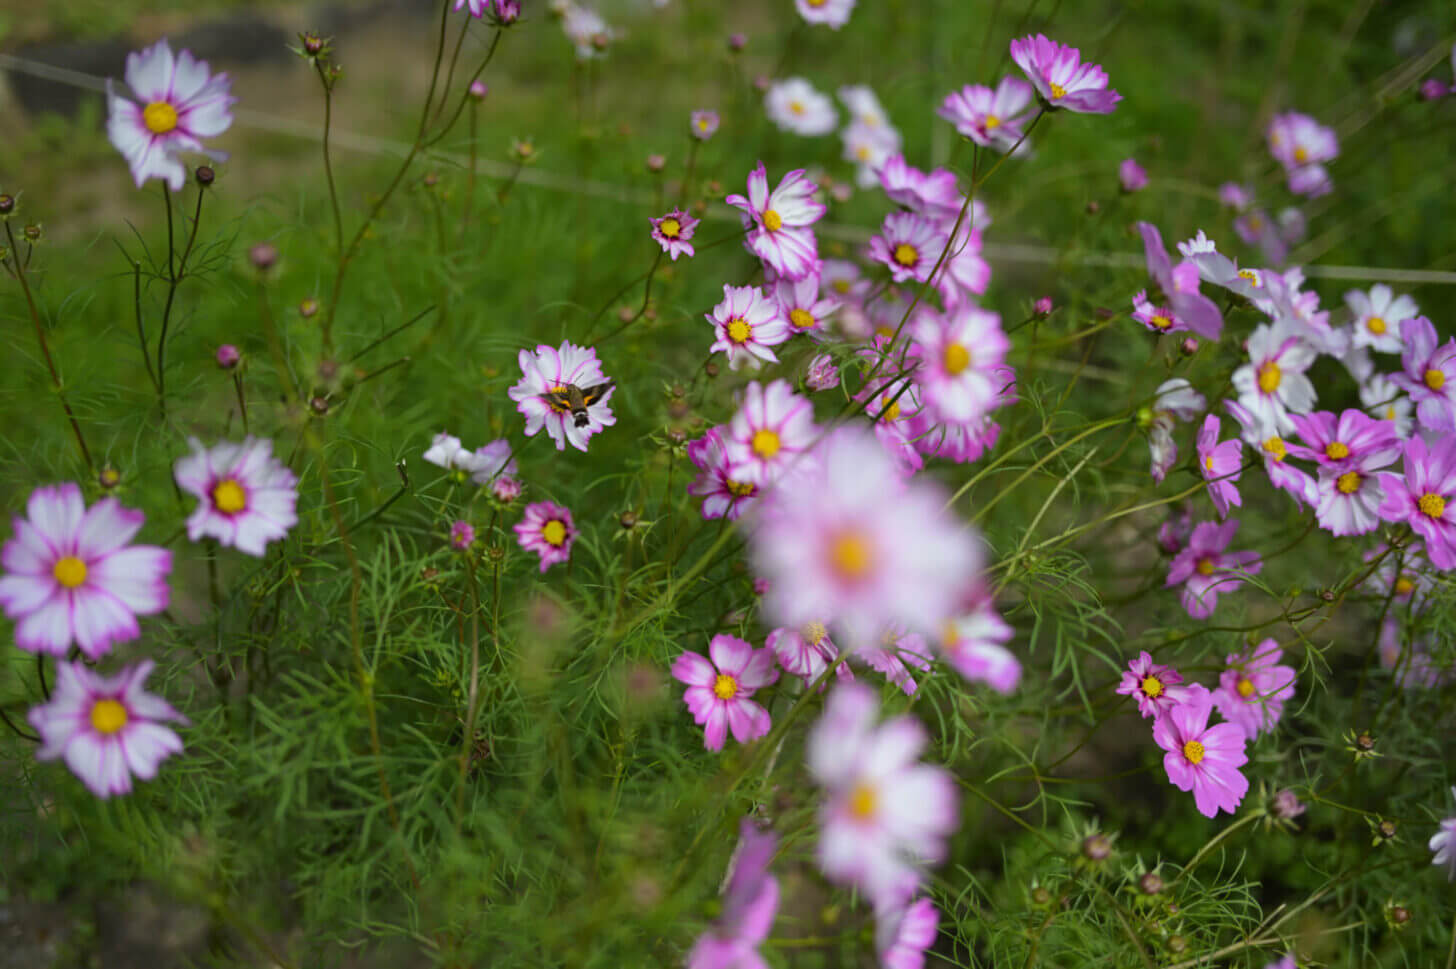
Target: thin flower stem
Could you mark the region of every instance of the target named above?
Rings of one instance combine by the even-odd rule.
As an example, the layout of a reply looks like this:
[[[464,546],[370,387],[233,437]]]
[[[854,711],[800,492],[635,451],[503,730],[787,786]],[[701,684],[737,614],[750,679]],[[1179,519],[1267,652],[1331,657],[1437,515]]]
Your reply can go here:
[[[234,369],[232,376],[241,419],[245,436],[250,433],[246,400],[241,371]]]
[[[323,88],[324,98],[324,122],[321,138],[322,156],[335,230],[335,239],[336,249],[343,250],[343,232],[341,210],[331,158],[332,99],[333,85],[325,73],[324,67],[319,59],[315,59],[313,63]]]
[[[474,745],[475,722],[478,712],[480,667],[479,626],[480,603],[473,556],[468,553],[465,557],[471,608],[471,666],[467,710],[459,759],[458,778],[455,805],[456,810],[455,829],[458,837],[463,822],[465,810],[465,794],[470,758]]]
[[[1024,471],[1008,487],[1000,489],[988,503],[980,507],[973,518],[973,522],[979,522],[1005,497],[1015,492],[1024,481],[1035,473],[1058,454],[1080,441],[1092,435],[1119,425],[1127,420],[1126,415],[1098,422],[1075,436],[1065,441],[1049,452]]]
[[[76,417],[69,403],[60,377],[49,349],[44,327],[24,270],[17,256],[14,268],[15,275],[21,286],[41,351],[55,390],[72,429],[77,447],[88,469],[94,471],[95,466]],[[12,252],[18,252],[10,223],[5,221],[5,230]]]
[[[49,686],[46,681],[44,656],[41,654],[36,654],[36,660],[37,676],[42,695],[45,701],[49,702],[51,698],[51,694]]]
[[[663,252],[659,247],[652,266],[647,275],[642,305],[634,315],[623,322],[620,326],[597,341],[597,345],[605,343],[625,330],[644,315],[649,305],[652,286],[656,271],[660,265]]]
[[[174,265],[174,238],[171,193],[164,181],[163,189],[168,225],[168,261],[169,281],[168,292],[163,312],[158,342],[156,367],[159,409],[164,419],[166,415],[165,394],[165,356],[167,336],[177,291],[186,274],[186,265],[196,239],[200,221],[200,216],[205,189],[198,187],[197,204],[189,237],[181,255]]]
[[[135,320],[138,338],[142,356],[149,378],[156,392],[160,395],[161,390],[153,367],[146,334],[142,309],[141,292],[141,263],[133,260],[134,291],[133,296]]]
[[[680,187],[678,206],[680,207],[685,204],[690,190],[691,181],[694,173],[695,163],[701,142],[695,137],[690,136],[690,148],[684,177]]]
[[[1193,870],[1214,848],[1233,834],[1237,830],[1259,819],[1264,815],[1254,812],[1249,812],[1221,831],[1208,841],[1195,855],[1186,866],[1182,867],[1169,883],[1169,888],[1178,883],[1185,875]]]
[[[41,738],[37,735],[33,735],[21,729],[14,724],[2,708],[0,710],[0,721],[3,721],[8,728],[18,736],[25,740],[37,743],[41,743]]]

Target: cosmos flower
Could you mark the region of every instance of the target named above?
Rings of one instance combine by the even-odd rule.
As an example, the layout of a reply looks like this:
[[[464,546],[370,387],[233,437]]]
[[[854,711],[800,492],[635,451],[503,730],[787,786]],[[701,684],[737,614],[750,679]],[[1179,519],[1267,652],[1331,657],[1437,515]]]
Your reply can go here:
[[[1406,295],[1395,296],[1390,286],[1378,282],[1367,292],[1356,290],[1346,291],[1344,299],[1352,314],[1352,337],[1355,347],[1365,346],[1382,353],[1401,353],[1404,348],[1399,328],[1403,321],[1418,316],[1419,308],[1413,299]]]
[[[786,380],[775,380],[766,386],[754,381],[745,388],[741,405],[722,436],[733,478],[744,482],[764,486],[774,481],[813,441],[816,433],[812,403],[795,393]]]
[[[523,377],[507,391],[525,420],[525,435],[530,438],[544,429],[555,442],[558,452],[568,443],[584,453],[592,436],[617,422],[608,403],[616,389],[604,374],[594,348],[582,348],[564,340],[558,349],[539,344],[534,352],[522,349],[517,356]],[[565,396],[570,386],[586,394],[593,391],[581,410],[574,412]]]
[[[1361,402],[1368,414],[1378,420],[1388,422],[1398,439],[1405,440],[1411,435],[1414,423],[1414,406],[1410,399],[1401,393],[1396,384],[1385,374],[1373,373],[1361,383],[1359,390]]]
[[[917,762],[928,740],[922,726],[910,716],[897,716],[877,726],[879,702],[872,690],[857,683],[841,683],[831,691],[822,716],[810,732],[805,756],[811,773],[826,792],[819,813],[818,861],[826,876],[835,883],[851,885],[867,895],[878,911],[904,907],[915,894],[920,882],[919,866],[944,857],[947,838],[959,822],[955,785],[943,768]]]
[[[878,234],[872,237],[869,244],[869,257],[887,266],[896,282],[925,282],[945,251],[948,243],[948,237],[935,222],[909,212],[894,212],[886,217]]]
[[[602,58],[618,33],[595,10],[568,2],[563,13],[562,28],[568,39],[573,45],[576,57],[580,61]]]
[[[1182,686],[1183,676],[1170,666],[1153,663],[1150,653],[1142,651],[1137,658],[1130,662],[1116,690],[1118,694],[1131,696],[1136,700],[1140,716],[1145,719],[1150,717],[1156,719],[1187,699],[1187,687]]]
[[[1122,96],[1108,87],[1108,77],[1099,65],[1081,63],[1079,50],[1050,40],[1042,34],[1011,41],[1010,52],[1013,59],[1027,76],[1050,109],[1064,109],[1081,113],[1111,113]]]
[[[190,454],[176,461],[174,477],[180,488],[201,500],[187,522],[189,540],[196,542],[206,536],[251,555],[262,557],[267,543],[283,538],[297,522],[297,476],[273,456],[271,440],[248,437],[240,444],[223,442],[208,450],[195,438],[189,439]]]
[[[771,582],[764,604],[765,616],[777,626],[797,626],[830,615],[852,649],[869,644],[894,623],[911,632],[937,632],[952,614],[966,579],[980,572],[981,554],[972,533],[944,511],[945,497],[938,486],[916,479],[906,483],[871,431],[847,425],[825,436],[796,473],[782,477],[776,486],[760,498],[760,512],[748,539],[755,572]]]
[[[87,509],[79,486],[69,483],[37,488],[29,495],[26,518],[13,518],[13,533],[0,554],[6,574],[0,577],[0,605],[15,623],[15,643],[21,650],[63,656],[73,643],[91,660],[100,659],[117,643],[136,639],[141,633],[136,617],[162,612],[170,601],[167,579],[172,567],[172,552],[160,547],[129,544],[145,522],[143,512],[123,508],[116,498],[104,498]]]
[[[910,356],[920,362],[915,377],[920,387],[922,401],[937,420],[947,423],[968,424],[977,422],[997,405],[1005,383],[1001,370],[1010,343],[1002,329],[999,315],[968,303],[943,316],[927,308],[918,312],[910,324]]]
[[[820,136],[832,132],[837,125],[837,113],[831,99],[817,90],[804,78],[792,77],[770,85],[765,97],[765,108],[770,120],[782,130],[805,136]]]
[[[467,549],[475,542],[476,532],[473,526],[465,520],[456,520],[451,525],[449,542],[451,546],[457,550],[463,551]]]
[[[1202,522],[1195,526],[1186,545],[1172,560],[1165,586],[1184,585],[1181,595],[1182,603],[1191,617],[1204,620],[1212,614],[1219,595],[1229,593],[1243,583],[1245,576],[1258,574],[1262,567],[1260,556],[1255,551],[1227,552],[1227,548],[1238,528],[1239,519],[1229,519],[1221,525],[1214,522]]]
[[[812,24],[823,24],[837,30],[847,23],[857,0],[795,0],[796,8],[805,21]]]
[[[686,969],[766,969],[766,965],[756,948],[767,938],[777,910],[780,894],[778,880],[768,873],[768,865],[777,847],[777,837],[771,832],[758,829],[749,818],[740,821],[740,842],[735,854],[736,860],[723,894],[722,913],[711,928],[698,939],[688,956]]]
[[[1146,172],[1140,164],[1133,158],[1129,158],[1122,161],[1118,168],[1118,176],[1121,189],[1125,193],[1133,193],[1141,190],[1148,185],[1148,177]]]
[[[1417,419],[1422,426],[1434,431],[1456,431],[1456,337],[1442,344],[1431,321],[1422,315],[1400,323],[1403,372],[1393,374],[1390,379],[1408,393],[1416,408]]]
[[[652,225],[652,237],[674,262],[679,255],[694,256],[695,250],[691,241],[700,220],[690,216],[683,210],[676,208],[663,216],[649,219]]]
[[[1369,458],[1378,459],[1380,468],[1391,463],[1400,455],[1399,441],[1390,422],[1376,419],[1356,409],[1347,409],[1337,417],[1332,412],[1320,411],[1305,415],[1292,415],[1291,420],[1304,445],[1289,445],[1290,452],[1303,459],[1314,461],[1323,467],[1336,471],[1347,469]]]
[[[230,107],[237,99],[230,95],[230,81],[226,74],[211,75],[207,63],[195,59],[189,51],[183,50],[175,58],[165,38],[152,46],[128,55],[124,79],[138,101],[116,94],[112,80],[107,81],[108,137],[115,148],[126,158],[138,189],[150,178],[162,178],[173,192],[182,190],[186,180],[186,169],[176,155],[182,151],[202,153],[219,162],[227,159],[226,153],[205,148],[201,139],[218,137],[232,125]]]
[[[1195,266],[1202,281],[1217,285],[1249,300],[1254,300],[1262,283],[1262,273],[1255,269],[1240,269],[1236,261],[1218,252],[1216,244],[1201,229],[1195,238],[1180,243],[1176,246],[1186,260]]]
[[[756,650],[747,642],[731,635],[721,634],[712,638],[709,645],[709,658],[692,651],[683,652],[673,664],[671,676],[688,686],[683,698],[696,723],[704,727],[704,745],[708,750],[721,751],[729,729],[740,744],[766,736],[771,726],[771,719],[766,709],[749,699],[757,689],[770,685],[778,679],[773,652],[766,648]]]
[[[800,280],[779,279],[774,285],[773,294],[781,316],[788,321],[791,334],[822,335],[827,329],[827,319],[842,305],[839,299],[821,295],[821,285],[817,273]]]
[[[1159,230],[1150,223],[1140,222],[1136,224],[1144,241],[1146,266],[1149,275],[1159,288],[1173,316],[1187,328],[1206,340],[1217,341],[1222,332],[1223,320],[1216,304],[1198,291],[1199,274],[1195,265],[1186,261],[1175,271],[1164,245]],[[1172,325],[1158,329],[1174,329]]]
[[[856,184],[863,189],[870,188],[879,184],[879,172],[887,160],[901,150],[901,139],[898,131],[889,127],[872,127],[856,120],[840,133],[844,144],[842,158],[856,164]]]
[[[42,761],[63,758],[70,769],[98,797],[105,798],[131,792],[133,776],[146,780],[154,779],[161,761],[183,750],[181,739],[163,723],[168,720],[186,723],[186,719],[161,698],[142,689],[154,665],[147,659],[108,679],[77,663],[57,662],[55,687],[49,703],[30,709],[27,719],[42,738],[35,756]]]
[[[720,117],[716,111],[704,109],[693,111],[690,116],[690,135],[695,139],[701,141],[707,141],[715,134],[720,125]]]
[[[463,447],[460,440],[444,431],[432,437],[431,445],[422,456],[424,461],[445,469],[450,472],[455,480],[460,483],[484,470],[492,463],[491,459]]]
[[[883,969],[923,969],[926,951],[934,944],[940,916],[929,898],[919,898],[906,907],[876,913],[876,947]]]
[[[799,627],[783,627],[772,630],[766,641],[766,648],[771,649],[784,670],[811,683],[817,680],[837,659],[839,652],[824,621],[812,620]],[[853,678],[847,664],[841,663],[837,669],[837,676]]]
[[[1151,461],[1150,474],[1155,482],[1160,484],[1176,460],[1177,450],[1173,435],[1177,420],[1191,421],[1207,407],[1207,400],[1184,378],[1172,378],[1159,386],[1155,392],[1153,403],[1146,413],[1140,412],[1138,420],[1145,421],[1148,430]]]
[[[791,279],[800,279],[818,272],[817,242],[810,226],[825,215],[826,206],[814,200],[815,185],[808,180],[802,168],[787,173],[773,191],[769,191],[765,166],[761,161],[747,179],[747,196],[734,194],[726,197],[726,203],[741,210],[747,248],[776,273]]]
[[[865,385],[854,399],[867,402],[866,413],[872,420],[875,434],[902,473],[907,476],[919,470],[924,464],[923,458],[916,446],[913,417],[922,409],[917,385],[910,379],[876,380]],[[871,355],[876,351],[865,351],[866,356]]]
[[[1294,696],[1296,672],[1292,667],[1278,663],[1283,653],[1275,639],[1270,638],[1242,653],[1230,654],[1226,657],[1228,668],[1220,675],[1219,686],[1211,695],[1220,715],[1241,730],[1246,738],[1251,741],[1272,728],[1281,719],[1284,703]]]
[[[1437,833],[1430,838],[1428,846],[1433,853],[1432,864],[1443,867],[1449,881],[1456,881],[1456,815],[1441,821]],[[1456,787],[1452,787],[1452,796],[1456,799]]]
[[[1305,374],[1316,358],[1316,352],[1296,336],[1281,336],[1270,324],[1262,324],[1255,328],[1247,342],[1249,362],[1234,370],[1232,381],[1240,402],[1267,435],[1286,436],[1295,430],[1290,415],[1308,413],[1316,401],[1314,386]]]
[[[927,174],[908,164],[902,155],[897,153],[886,160],[880,171],[881,186],[892,201],[938,224],[954,221],[965,204],[965,197],[959,188],[956,174],[946,169],[937,169]],[[985,219],[984,205],[973,203],[969,220],[973,228],[983,228],[990,221]]]
[[[1273,116],[1266,134],[1270,153],[1285,169],[1289,176],[1289,187],[1293,193],[1312,197],[1328,193],[1332,187],[1328,174],[1322,163],[1333,160],[1338,154],[1338,145],[1335,132],[1307,115],[1296,112],[1289,112]]]
[[[906,634],[896,627],[891,627],[885,631],[878,645],[862,646],[852,655],[857,659],[884,675],[889,682],[898,687],[907,695],[913,695],[918,687],[911,671],[912,667],[921,671],[929,671],[931,667],[931,651],[924,638],[917,634]]]
[[[1386,498],[1381,477],[1373,472],[1392,463],[1393,459],[1376,453],[1364,455],[1341,470],[1322,466],[1318,472],[1316,513],[1319,525],[1337,536],[1348,536],[1367,533],[1377,528],[1381,520],[1380,508]]]
[[[513,477],[519,469],[511,445],[504,438],[494,440],[477,449],[474,454],[475,469],[472,474],[472,481],[478,485],[489,486],[494,490],[510,486],[503,483],[515,484]]]
[[[1009,694],[1017,687],[1022,673],[1020,661],[1003,645],[1013,637],[1014,631],[997,612],[990,594],[977,582],[967,604],[963,604],[956,617],[944,626],[939,644],[940,651],[948,662],[968,681],[985,683],[1000,693]]]
[[[1209,494],[1221,518],[1226,518],[1231,507],[1243,504],[1235,483],[1241,475],[1241,458],[1242,442],[1235,438],[1219,443],[1220,421],[1216,414],[1208,414],[1198,436],[1197,444],[1200,472],[1207,483]]]
[[[539,571],[544,573],[550,566],[568,560],[571,548],[579,534],[569,510],[563,506],[550,502],[536,502],[525,507],[522,521],[514,526],[518,544],[526,551],[536,553],[539,557]]]
[[[1023,139],[1026,126],[1034,116],[1032,106],[1034,91],[1032,85],[1020,79],[1005,76],[994,90],[983,85],[966,85],[960,91],[947,94],[936,112],[940,117],[952,123],[959,133],[980,146],[1006,152]]]
[[[1406,522],[1425,541],[1427,557],[1436,568],[1443,570],[1456,569],[1456,435],[1446,433],[1429,445],[1418,434],[1405,442],[1403,474],[1383,473],[1379,478],[1385,497],[1379,509],[1380,516],[1388,522]]]
[[[1164,766],[1171,783],[1180,790],[1194,792],[1196,808],[1204,816],[1212,818],[1221,810],[1233,813],[1248,791],[1248,780],[1238,769],[1247,762],[1244,732],[1232,722],[1207,726],[1214,702],[1206,688],[1199,684],[1189,686],[1185,700],[1154,721],[1153,732],[1155,742],[1165,750]]]
[[[792,333],[777,304],[765,296],[758,287],[736,287],[724,284],[724,299],[705,317],[714,327],[716,338],[709,348],[709,352],[726,351],[730,368],[736,370],[746,363],[755,370],[762,361],[777,362],[777,357],[771,348],[787,341]]]
[[[990,266],[982,256],[983,243],[981,230],[963,221],[949,243],[949,248],[940,272],[933,279],[947,312],[953,312],[976,296],[983,294],[988,287],[991,276]]]
[[[839,385],[839,371],[832,357],[827,354],[819,354],[810,361],[805,372],[804,383],[809,390],[817,392],[828,390]]]
[[[700,473],[687,487],[688,493],[703,498],[702,515],[705,519],[726,518],[730,521],[737,520],[758,490],[755,484],[735,480],[730,474],[732,469],[723,440],[726,427],[711,428],[700,438],[687,444],[687,454]]]

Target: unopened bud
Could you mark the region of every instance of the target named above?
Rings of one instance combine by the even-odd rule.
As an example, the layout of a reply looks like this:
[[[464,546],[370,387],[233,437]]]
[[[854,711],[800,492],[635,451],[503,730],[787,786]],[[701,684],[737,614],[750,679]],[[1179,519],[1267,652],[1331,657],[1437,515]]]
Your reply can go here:
[[[210,166],[206,165],[202,165],[197,167],[194,173],[194,177],[198,185],[203,188],[209,187],[215,182],[216,176],[216,171]]]
[[[34,244],[40,242],[43,236],[42,228],[39,223],[33,223],[24,226],[22,233],[27,242]]]
[[[279,250],[274,244],[267,242],[261,242],[253,245],[249,250],[249,259],[254,268],[261,272],[266,272],[274,268],[279,258]]]
[[[1086,205],[1085,210],[1088,215],[1097,215],[1100,211],[1100,204],[1095,200],[1090,200]]]
[[[664,170],[666,163],[665,155],[655,153],[649,155],[646,160],[646,167],[649,172],[655,173],[659,173]]]
[[[224,344],[218,347],[215,356],[219,367],[224,370],[233,370],[241,360],[241,353],[236,346],[229,344]]]
[[[720,373],[720,368],[715,362],[709,361],[704,366],[704,373],[710,378],[715,378]]]
[[[729,50],[735,53],[740,52],[746,47],[746,35],[740,32],[735,32],[728,37],[727,42]]]
[[[488,86],[483,82],[476,80],[471,83],[468,90],[471,97],[478,102],[484,100],[489,92]]]
[[[12,215],[15,210],[17,205],[16,200],[12,195],[6,194],[0,194],[0,217]]]
[[[1081,849],[1084,856],[1091,861],[1098,862],[1106,860],[1112,852],[1112,843],[1105,835],[1099,833],[1088,836],[1082,843]]]
[[[305,319],[311,318],[318,312],[320,305],[316,299],[310,298],[306,298],[299,303],[298,312],[301,317]]]
[[[640,516],[636,511],[630,510],[626,510],[619,515],[618,522],[621,529],[629,531],[637,526],[640,521]]]
[[[99,471],[97,477],[99,486],[105,491],[110,491],[119,486],[121,479],[121,474],[115,467],[108,464],[102,467]]]
[[[1162,878],[1155,872],[1147,872],[1139,880],[1139,889],[1145,895],[1156,895],[1162,892],[1165,886]]]
[[[1050,296],[1044,296],[1037,299],[1034,304],[1034,312],[1038,315],[1044,317],[1050,314],[1053,308],[1053,302]]]

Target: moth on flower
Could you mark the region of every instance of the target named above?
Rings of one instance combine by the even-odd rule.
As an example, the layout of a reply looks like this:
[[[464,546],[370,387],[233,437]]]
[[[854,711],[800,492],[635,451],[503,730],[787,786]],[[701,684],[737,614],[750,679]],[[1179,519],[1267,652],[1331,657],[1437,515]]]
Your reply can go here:
[[[581,348],[567,341],[557,348],[539,344],[535,351],[521,350],[517,358],[523,374],[522,379],[507,391],[526,420],[525,435],[533,436],[544,428],[556,444],[557,450],[563,450],[568,442],[578,450],[586,451],[590,437],[617,421],[608,403],[616,388],[605,375],[593,348]]]

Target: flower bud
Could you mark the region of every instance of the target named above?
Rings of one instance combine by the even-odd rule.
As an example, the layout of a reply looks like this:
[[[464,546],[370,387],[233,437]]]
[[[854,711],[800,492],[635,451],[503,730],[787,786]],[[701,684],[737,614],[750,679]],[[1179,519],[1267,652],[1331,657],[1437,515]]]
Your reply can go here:
[[[223,344],[217,348],[215,356],[218,366],[224,370],[233,370],[241,360],[241,354],[238,348],[231,344]]]
[[[1106,860],[1112,852],[1112,841],[1100,832],[1089,836],[1082,841],[1081,850],[1084,857],[1093,862],[1100,862]]]
[[[104,491],[111,491],[118,487],[121,481],[121,474],[114,466],[107,464],[100,469],[97,476],[99,486]]]
[[[489,89],[487,85],[479,80],[475,80],[470,85],[468,90],[471,97],[478,102],[484,100],[489,93]]]
[[[450,545],[457,550],[463,551],[469,548],[476,539],[476,532],[474,528],[468,521],[458,520],[452,523],[450,534]]]
[[[310,298],[306,298],[299,303],[298,312],[303,319],[310,319],[318,312],[320,305],[316,299]]]
[[[736,32],[728,36],[727,42],[730,52],[737,53],[742,51],[746,46],[746,35],[740,32]]]
[[[715,362],[709,361],[704,366],[704,373],[710,378],[716,378],[720,372],[720,368]]]
[[[328,413],[330,405],[327,398],[320,396],[315,396],[309,399],[309,406],[312,412],[318,416],[324,416]]]
[[[1053,302],[1050,296],[1042,296],[1035,301],[1033,309],[1038,316],[1044,317],[1050,314],[1053,308]]]
[[[1433,78],[1428,78],[1420,85],[1419,94],[1421,99],[1427,101],[1431,101],[1439,99],[1445,96],[1447,92],[1446,86],[1439,81]]]
[[[646,160],[646,167],[649,172],[656,173],[660,173],[665,168],[666,160],[664,155],[655,153],[649,155]]]
[[[249,260],[255,269],[261,272],[266,272],[275,267],[279,258],[279,251],[275,244],[267,242],[261,242],[253,245],[249,250]]]
[[[26,224],[22,231],[23,236],[29,243],[34,244],[39,243],[43,238],[42,228],[39,223]]]
[[[1164,889],[1164,882],[1160,875],[1155,872],[1146,872],[1139,880],[1139,890],[1145,895],[1150,896],[1160,894]]]
[[[194,175],[195,180],[200,187],[207,188],[214,184],[216,177],[216,172],[211,166],[205,165],[201,165],[196,168]]]
[[[0,217],[5,217],[13,214],[17,205],[16,199],[12,195],[6,194],[0,194]]]
[[[636,527],[640,521],[640,515],[635,511],[630,509],[620,513],[618,520],[619,526],[624,530],[629,531]]]
[[[492,482],[491,493],[494,498],[503,504],[509,504],[519,498],[522,492],[522,487],[517,480],[506,475],[500,475]]]

